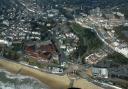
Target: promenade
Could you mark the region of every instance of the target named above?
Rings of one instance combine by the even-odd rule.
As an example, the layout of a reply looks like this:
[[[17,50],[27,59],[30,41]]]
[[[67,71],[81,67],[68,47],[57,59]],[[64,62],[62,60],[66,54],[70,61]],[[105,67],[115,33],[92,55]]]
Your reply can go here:
[[[53,74],[51,74],[44,72],[41,71],[27,66],[13,62],[5,60],[0,59],[0,68],[6,69],[6,70],[11,72],[15,74],[19,73],[20,74],[33,77],[39,80],[43,83],[47,85],[52,89],[68,89],[70,85],[70,80],[68,76],[67,75],[61,76]],[[74,87],[80,88],[83,89],[102,89],[102,88],[97,86],[92,83],[87,81],[88,80],[82,79],[77,79],[79,80],[75,80],[73,86]]]

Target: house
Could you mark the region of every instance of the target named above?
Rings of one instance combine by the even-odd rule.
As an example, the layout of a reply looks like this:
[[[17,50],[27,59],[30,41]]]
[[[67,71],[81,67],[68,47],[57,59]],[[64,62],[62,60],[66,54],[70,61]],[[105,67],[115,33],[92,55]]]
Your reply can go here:
[[[92,70],[92,74],[94,78],[108,78],[108,69],[107,68],[103,68],[93,67]]]

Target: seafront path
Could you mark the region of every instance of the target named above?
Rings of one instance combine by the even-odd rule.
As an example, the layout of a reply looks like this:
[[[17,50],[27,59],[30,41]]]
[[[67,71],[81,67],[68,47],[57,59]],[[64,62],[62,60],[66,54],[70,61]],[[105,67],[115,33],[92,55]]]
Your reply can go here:
[[[0,59],[0,68],[2,69],[6,69],[6,70],[11,72],[15,74],[19,73],[20,74],[33,77],[39,80],[43,83],[47,85],[52,89],[68,89],[70,85],[70,80],[68,76],[67,75],[59,76],[61,75],[50,74],[39,70],[25,65],[10,61],[4,59]],[[73,87],[76,87],[82,89],[102,89],[102,88],[98,86],[93,84],[94,83],[89,82],[85,79],[79,78],[81,79],[74,80]]]

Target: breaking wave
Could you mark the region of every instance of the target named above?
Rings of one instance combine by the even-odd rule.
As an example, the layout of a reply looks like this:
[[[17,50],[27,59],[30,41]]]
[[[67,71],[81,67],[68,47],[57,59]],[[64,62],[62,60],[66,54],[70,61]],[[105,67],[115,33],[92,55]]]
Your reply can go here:
[[[28,76],[23,76],[19,74],[13,74],[2,69],[0,69],[0,89],[48,89],[48,87],[40,82],[36,79]]]

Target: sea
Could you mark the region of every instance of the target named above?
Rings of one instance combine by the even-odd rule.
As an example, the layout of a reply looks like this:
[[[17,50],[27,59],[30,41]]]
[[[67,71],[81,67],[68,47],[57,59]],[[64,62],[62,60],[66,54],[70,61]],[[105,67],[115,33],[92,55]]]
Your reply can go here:
[[[49,89],[47,85],[46,87],[46,85],[41,83],[41,82],[34,78],[28,76],[24,76],[19,74],[13,74],[3,69],[0,69],[0,89]]]

